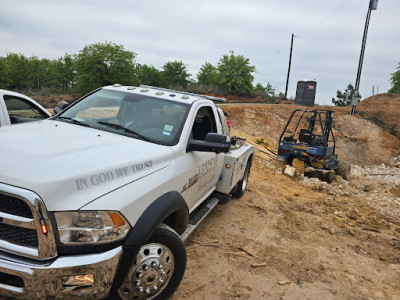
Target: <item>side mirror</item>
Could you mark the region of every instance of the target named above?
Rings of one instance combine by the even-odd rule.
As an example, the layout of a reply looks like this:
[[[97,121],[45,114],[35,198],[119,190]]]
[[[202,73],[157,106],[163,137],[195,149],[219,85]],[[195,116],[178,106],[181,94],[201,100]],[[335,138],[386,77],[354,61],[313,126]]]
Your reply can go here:
[[[187,152],[193,151],[208,152],[213,152],[217,153],[224,152],[228,152],[230,149],[231,144],[230,137],[226,135],[215,133],[208,133],[206,137],[205,141],[201,140],[189,140],[187,148]]]
[[[69,103],[65,101],[60,101],[54,109],[54,114],[57,114],[63,110],[70,105],[69,104]]]

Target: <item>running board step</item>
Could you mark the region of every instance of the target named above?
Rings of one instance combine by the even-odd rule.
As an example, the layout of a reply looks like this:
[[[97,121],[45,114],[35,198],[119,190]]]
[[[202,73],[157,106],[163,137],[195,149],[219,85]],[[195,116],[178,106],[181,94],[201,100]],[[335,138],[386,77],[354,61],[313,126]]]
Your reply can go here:
[[[218,203],[219,199],[212,197],[199,206],[190,216],[189,223],[186,230],[181,236],[182,241],[185,242],[187,239],[191,234],[206,217],[215,207]]]

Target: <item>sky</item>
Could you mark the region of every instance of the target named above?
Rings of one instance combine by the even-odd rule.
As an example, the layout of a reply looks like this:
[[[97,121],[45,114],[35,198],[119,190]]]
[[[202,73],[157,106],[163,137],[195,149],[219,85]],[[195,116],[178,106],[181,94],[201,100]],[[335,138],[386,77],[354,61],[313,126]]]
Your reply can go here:
[[[209,62],[216,65],[221,57],[231,50],[249,59],[256,68],[254,84],[261,83],[264,87],[269,82],[276,91],[285,92],[291,35],[295,34],[288,97],[295,97],[297,80],[317,80],[316,104],[330,104],[338,89],[343,91],[349,83],[355,84],[363,34],[369,0],[302,0],[168,0],[148,0],[144,1],[128,0],[51,0],[0,0],[0,56],[5,56],[9,53],[17,53],[42,58],[55,59],[67,54],[76,54],[87,45],[106,41],[121,45],[127,50],[137,54],[136,62],[161,68],[167,61],[183,61],[194,80],[204,62]],[[377,10],[372,11],[361,78],[360,91],[362,98],[371,97],[373,88],[381,94],[391,88],[390,80],[391,73],[395,72],[400,63],[400,30],[399,26],[400,0],[379,0]]]

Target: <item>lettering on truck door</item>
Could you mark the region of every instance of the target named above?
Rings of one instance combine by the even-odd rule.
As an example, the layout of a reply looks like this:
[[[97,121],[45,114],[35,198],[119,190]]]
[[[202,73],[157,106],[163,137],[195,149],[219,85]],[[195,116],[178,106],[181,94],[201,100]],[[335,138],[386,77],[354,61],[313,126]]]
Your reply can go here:
[[[202,201],[213,191],[219,179],[223,161],[223,154],[221,153],[192,151],[187,153],[186,154],[186,162],[189,175],[182,189],[183,196],[188,200],[190,209],[197,206]],[[216,133],[221,130],[217,128],[215,116],[215,112],[211,106],[206,105],[199,107],[193,124],[190,139],[199,140],[205,140],[207,133],[212,132]]]

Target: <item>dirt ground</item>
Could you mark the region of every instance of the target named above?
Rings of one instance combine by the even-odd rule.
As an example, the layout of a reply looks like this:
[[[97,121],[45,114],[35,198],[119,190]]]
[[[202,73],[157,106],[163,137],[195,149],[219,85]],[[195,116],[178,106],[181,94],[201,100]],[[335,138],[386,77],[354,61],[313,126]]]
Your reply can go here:
[[[358,111],[362,113],[367,117],[373,118],[383,123],[387,124],[387,129],[391,131],[397,138],[400,138],[400,94],[394,94],[384,93],[366,99],[360,102],[357,108]]]
[[[347,109],[336,109],[336,130],[339,158],[352,162],[352,172],[348,181],[339,177],[331,184],[299,175],[292,179],[282,174],[281,166],[261,146],[257,147],[247,190],[242,198],[231,200],[228,204],[218,206],[195,231],[187,243],[188,263],[184,279],[172,299],[357,299],[400,299],[400,141],[382,130],[376,125],[357,116],[347,116]],[[280,133],[291,111],[296,107],[292,105],[246,106],[234,106],[224,107],[232,116],[232,135],[244,136],[251,144],[258,138],[264,138],[272,148],[276,148]]]

